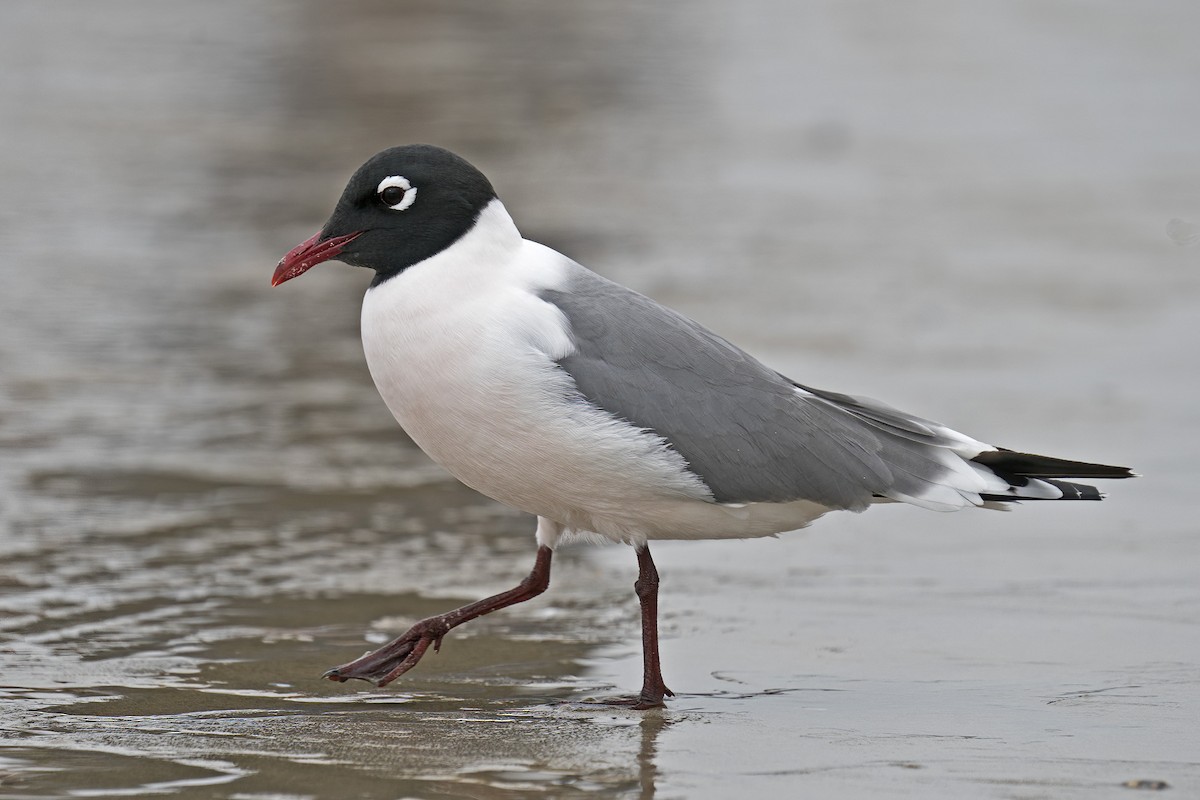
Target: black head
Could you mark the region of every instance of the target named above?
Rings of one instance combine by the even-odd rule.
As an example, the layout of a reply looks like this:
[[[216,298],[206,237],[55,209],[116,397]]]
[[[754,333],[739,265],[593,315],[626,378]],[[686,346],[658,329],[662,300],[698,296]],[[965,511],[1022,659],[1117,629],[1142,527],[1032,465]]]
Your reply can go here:
[[[320,262],[335,258],[349,264],[376,270],[375,284],[449,247],[473,226],[482,209],[497,196],[487,178],[467,161],[448,151],[431,145],[408,145],[387,149],[370,158],[350,179],[333,213],[320,232],[288,253],[280,262],[271,281],[274,286],[298,276]]]

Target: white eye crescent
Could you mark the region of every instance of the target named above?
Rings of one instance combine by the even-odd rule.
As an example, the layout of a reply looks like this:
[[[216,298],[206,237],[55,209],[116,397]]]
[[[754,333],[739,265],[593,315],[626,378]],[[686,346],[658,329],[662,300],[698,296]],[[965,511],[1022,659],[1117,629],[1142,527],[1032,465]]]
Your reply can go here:
[[[395,211],[403,211],[412,205],[416,198],[417,190],[404,176],[395,175],[384,178],[377,187],[377,196],[384,205]]]

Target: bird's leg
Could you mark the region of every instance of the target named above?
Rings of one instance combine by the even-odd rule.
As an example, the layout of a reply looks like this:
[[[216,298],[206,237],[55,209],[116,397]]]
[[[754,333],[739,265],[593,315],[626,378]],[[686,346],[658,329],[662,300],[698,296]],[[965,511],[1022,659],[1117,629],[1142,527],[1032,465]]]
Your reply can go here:
[[[346,664],[333,668],[323,676],[337,682],[344,682],[350,679],[362,679],[382,687],[415,666],[431,645],[438,652],[443,637],[455,627],[490,612],[532,599],[545,591],[549,584],[552,549],[543,545],[538,549],[535,564],[530,574],[512,589],[459,608],[444,614],[426,618],[416,623],[405,633],[382,647]]]
[[[658,644],[657,605],[659,577],[647,545],[642,545],[636,549],[639,567],[639,575],[634,587],[641,606],[644,670],[644,680],[641,692],[632,708],[637,709],[646,709],[664,706],[664,696],[673,696],[673,692],[666,687],[662,678]]]

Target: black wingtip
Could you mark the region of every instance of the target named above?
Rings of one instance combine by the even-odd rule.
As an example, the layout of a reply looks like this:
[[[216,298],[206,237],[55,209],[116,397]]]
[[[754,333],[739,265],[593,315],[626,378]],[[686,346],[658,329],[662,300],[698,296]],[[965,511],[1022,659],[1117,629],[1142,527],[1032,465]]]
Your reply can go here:
[[[1051,484],[1064,493],[1062,499],[1071,500],[1101,500],[1106,496],[1095,487],[1089,485],[1072,483],[1070,482],[1051,479],[1044,479],[1046,483]]]
[[[972,460],[985,466],[1003,477],[1044,479],[1051,478],[1125,479],[1140,476],[1128,467],[1074,461],[1002,449],[982,452]]]

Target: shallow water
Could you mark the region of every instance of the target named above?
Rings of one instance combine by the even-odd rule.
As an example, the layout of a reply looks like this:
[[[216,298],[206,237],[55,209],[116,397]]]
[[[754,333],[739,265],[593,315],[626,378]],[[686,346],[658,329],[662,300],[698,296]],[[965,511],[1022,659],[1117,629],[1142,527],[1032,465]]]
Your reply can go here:
[[[363,797],[1089,797],[1126,796],[1126,781],[1166,781],[1179,797],[1200,794],[1200,536],[1188,502],[1196,481],[1200,188],[1200,57],[1194,4],[996,3],[897,10],[885,3],[602,4],[422,2],[6,4],[0,16],[0,603],[0,796]],[[564,549],[545,597],[457,630],[440,653],[385,690],[320,681],[321,671],[379,643],[414,619],[513,585],[533,563],[532,521],[456,485],[407,441],[373,392],[357,339],[357,306],[368,275],[332,264],[272,292],[266,285],[277,258],[321,224],[349,172],[377,148],[405,141],[434,141],[464,153],[488,172],[525,233],[695,316],[805,383],[875,396],[1005,445],[1133,465],[1149,477],[1112,486],[1105,504],[1024,505],[1012,513],[935,514],[900,507],[832,517],[779,541],[661,544],[664,670],[678,696],[666,711],[637,715],[584,702],[638,686],[640,666],[632,553],[625,548]]]

